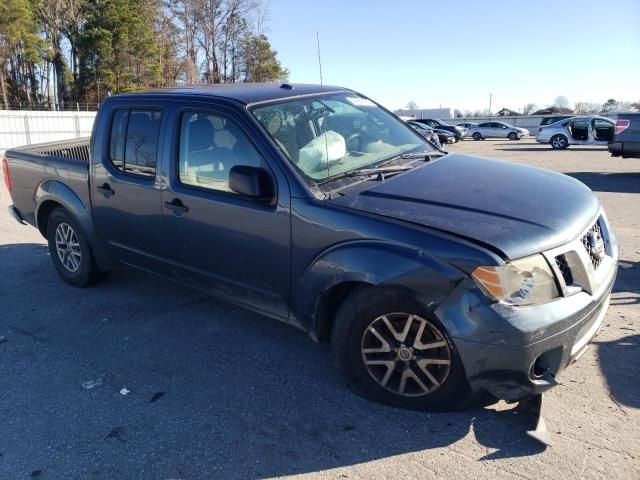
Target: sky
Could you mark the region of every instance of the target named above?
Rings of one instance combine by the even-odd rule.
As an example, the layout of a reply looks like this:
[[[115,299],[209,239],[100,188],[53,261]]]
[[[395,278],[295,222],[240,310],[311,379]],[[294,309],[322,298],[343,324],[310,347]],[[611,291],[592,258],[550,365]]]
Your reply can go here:
[[[422,108],[446,107],[472,110],[488,108],[490,92],[493,96],[492,111],[505,107],[517,110],[530,102],[541,108],[552,104],[557,96],[566,96],[570,102],[604,102],[610,98],[626,101],[640,101],[640,0],[449,0],[367,0],[270,0],[267,35],[283,66],[290,70],[289,82],[320,83],[315,34],[319,32],[324,84],[343,86],[359,91],[391,109],[403,108],[409,101],[414,101]]]

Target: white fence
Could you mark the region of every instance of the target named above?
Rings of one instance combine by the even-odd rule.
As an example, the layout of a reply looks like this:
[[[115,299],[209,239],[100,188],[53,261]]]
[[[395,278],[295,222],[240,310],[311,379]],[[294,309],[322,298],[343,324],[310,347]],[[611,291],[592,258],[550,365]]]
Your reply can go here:
[[[69,111],[13,111],[0,110],[0,151],[7,149],[30,144],[60,140],[65,140],[90,135],[95,117],[96,112]],[[544,116],[507,116],[499,117],[451,118],[445,120],[452,125],[469,122],[478,123],[489,121],[503,121],[518,127],[527,128],[533,136],[537,133],[537,128]],[[603,115],[615,118],[617,113]]]
[[[44,142],[76,138],[90,135],[95,117],[96,112],[64,111],[13,111],[0,110],[0,151],[19,146]]]

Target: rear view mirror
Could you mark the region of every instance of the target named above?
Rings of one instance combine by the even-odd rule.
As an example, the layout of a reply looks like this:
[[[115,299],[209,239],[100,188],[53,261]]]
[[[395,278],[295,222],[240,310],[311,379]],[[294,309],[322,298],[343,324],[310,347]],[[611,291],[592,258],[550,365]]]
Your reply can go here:
[[[257,167],[240,165],[237,165],[232,167],[229,173],[229,185],[230,189],[239,194],[248,197],[253,200],[271,204],[275,199],[275,190],[273,180],[271,176],[265,169]]]

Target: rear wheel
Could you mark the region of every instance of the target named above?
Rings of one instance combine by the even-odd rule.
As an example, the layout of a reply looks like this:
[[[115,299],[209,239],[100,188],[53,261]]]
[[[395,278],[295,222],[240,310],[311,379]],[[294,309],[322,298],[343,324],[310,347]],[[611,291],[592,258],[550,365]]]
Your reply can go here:
[[[358,290],[348,297],[338,311],[332,331],[332,349],[337,367],[342,377],[353,391],[371,400],[397,407],[418,410],[447,410],[459,408],[469,399],[470,392],[460,360],[445,330],[435,317],[427,312],[416,301],[392,291],[370,287]]]
[[[475,132],[472,136],[472,138],[476,141],[478,141],[482,139],[482,135],[478,132]]]
[[[47,234],[48,244],[51,258],[58,273],[65,282],[77,287],[84,287],[101,280],[107,274],[98,268],[91,248],[84,233],[79,227],[76,221],[68,211],[62,208],[56,208],[51,214],[48,221]]]
[[[550,143],[553,149],[566,149],[568,146],[568,138],[563,135],[555,135],[551,138]]]
[[[508,135],[508,139],[512,141],[519,139],[517,133],[513,132],[510,132]]]

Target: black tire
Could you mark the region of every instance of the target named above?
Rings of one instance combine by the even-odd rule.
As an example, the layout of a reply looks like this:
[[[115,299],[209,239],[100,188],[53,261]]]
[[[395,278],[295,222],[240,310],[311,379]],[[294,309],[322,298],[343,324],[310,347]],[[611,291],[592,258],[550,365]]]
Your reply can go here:
[[[569,145],[568,139],[565,135],[557,134],[559,135],[554,135],[550,140],[550,144],[553,149],[560,150],[567,149]]]
[[[47,238],[51,258],[58,273],[64,281],[76,287],[85,287],[96,283],[106,277],[108,272],[100,270],[97,265],[92,249],[84,233],[74,218],[66,209],[59,207],[52,212],[49,218],[47,228]],[[56,234],[64,232],[72,232],[67,233],[69,240],[66,244],[57,243],[60,239]],[[59,254],[58,247],[68,252]]]
[[[508,135],[508,139],[512,141],[518,140],[518,136],[517,133],[513,132],[510,132]]]
[[[446,331],[439,321],[416,301],[392,290],[372,287],[363,287],[350,294],[338,310],[331,334],[331,345],[335,363],[339,373],[351,390],[370,400],[405,409],[438,411],[455,410],[464,407],[471,398],[471,392],[458,354]],[[365,351],[372,349],[364,347],[366,339],[371,337],[370,325],[386,317],[392,322],[395,315],[405,314],[415,315],[408,331],[403,341],[413,338],[412,349],[426,347],[430,357],[444,355],[449,361],[449,365],[431,365],[433,376],[427,377],[417,364],[419,352],[410,360],[400,360],[400,350],[407,348],[396,343],[394,350],[379,355],[397,356],[393,370],[389,375],[381,375],[388,380],[375,380],[372,368],[365,365]],[[401,394],[398,390],[410,383],[406,379],[401,387],[405,372],[410,369],[421,377],[424,387],[428,381],[431,388],[428,393],[420,389],[415,381],[410,381],[419,394]],[[420,333],[432,328],[436,329],[430,341],[445,345],[439,348],[429,347],[422,340],[426,336],[419,337]],[[427,379],[435,377],[442,381],[438,384],[432,383]],[[424,347],[416,347],[416,343],[422,343]],[[387,374],[392,369],[385,365]],[[448,368],[446,374],[441,369]],[[422,323],[429,324],[426,329]]]
[[[475,132],[472,136],[472,138],[476,141],[482,140],[483,138],[481,134],[479,132]]]

